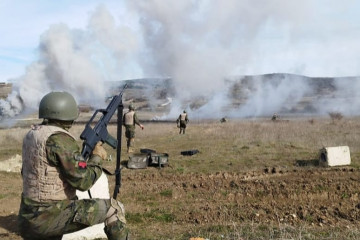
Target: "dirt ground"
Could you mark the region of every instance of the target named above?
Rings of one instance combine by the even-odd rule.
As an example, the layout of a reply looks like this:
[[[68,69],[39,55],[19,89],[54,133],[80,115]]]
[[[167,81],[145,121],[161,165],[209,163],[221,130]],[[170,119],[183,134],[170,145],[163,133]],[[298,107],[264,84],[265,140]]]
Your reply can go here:
[[[176,224],[194,224],[199,225],[206,224],[243,222],[268,223],[284,223],[294,226],[306,225],[320,227],[355,228],[360,218],[360,204],[359,200],[360,178],[360,170],[352,168],[303,168],[299,167],[291,169],[264,169],[258,172],[244,173],[219,173],[207,175],[203,174],[184,174],[176,175],[169,173],[165,170],[150,169],[145,172],[133,171],[125,169],[123,174],[122,197],[127,207],[128,211],[133,213],[148,211],[147,206],[138,206],[135,201],[130,202],[130,198],[134,192],[148,197],[155,192],[163,192],[168,189],[172,190],[171,195],[164,195],[164,199],[158,203],[166,207],[166,201],[178,202],[177,207],[173,212],[180,211],[184,214],[176,215]],[[1,187],[0,202],[0,239],[19,239],[16,218],[20,201],[21,181],[19,173],[12,173],[0,172],[0,183]]]
[[[132,170],[124,167],[122,171],[122,185],[118,199],[122,201],[126,207],[128,223],[134,239],[188,239],[197,236],[202,236],[211,240],[220,239],[246,240],[253,239],[359,239],[360,201],[359,195],[360,191],[359,146],[359,121],[351,119],[338,124],[316,121],[293,121],[276,124],[266,122],[256,123],[234,123],[227,126],[218,124],[206,125],[198,124],[196,128],[190,128],[186,136],[179,136],[176,129],[164,124],[153,129],[148,125],[147,131],[139,132],[139,143],[151,148],[164,144],[171,157],[170,166],[161,169],[153,168]],[[0,168],[0,239],[22,239],[18,234],[17,215],[20,203],[22,187],[21,177],[17,166],[13,166],[10,173],[7,168]],[[327,168],[309,164],[302,165],[284,164],[285,160],[295,163],[297,159],[311,163],[315,157],[308,153],[321,146],[316,139],[329,144],[334,138],[334,145],[345,144],[352,148],[352,166]],[[301,233],[290,236],[271,234],[256,235],[255,231],[262,227],[267,231],[272,226],[279,228],[286,226]],[[224,158],[212,154],[218,153],[219,149],[210,140],[216,138],[216,144],[229,138],[234,144],[227,143],[236,156]],[[196,145],[204,152],[192,158],[185,158],[178,153],[179,149],[189,149],[196,143],[206,141],[209,146]],[[235,158],[239,154],[250,161],[254,158],[255,170],[251,170],[240,163],[241,157]],[[215,170],[205,172],[188,171],[185,169],[197,169],[198,165]],[[229,134],[238,125],[242,126],[239,131],[243,134]],[[245,232],[244,225],[261,227]],[[309,230],[312,235],[307,237],[302,236],[302,229]],[[5,136],[12,141],[18,139],[6,132]],[[110,192],[112,192],[114,179],[109,177]],[[324,238],[311,233],[324,232]],[[14,157],[10,162],[19,162],[19,157]],[[228,232],[237,233],[232,235],[223,236]],[[292,136],[290,130],[294,130],[297,134]],[[220,134],[225,131],[226,139]],[[272,136],[280,143],[275,144]],[[296,125],[302,125],[300,132]],[[278,152],[269,151],[274,148]],[[114,165],[113,161],[106,165]],[[198,131],[204,136],[199,137]],[[332,231],[338,235],[331,235]]]

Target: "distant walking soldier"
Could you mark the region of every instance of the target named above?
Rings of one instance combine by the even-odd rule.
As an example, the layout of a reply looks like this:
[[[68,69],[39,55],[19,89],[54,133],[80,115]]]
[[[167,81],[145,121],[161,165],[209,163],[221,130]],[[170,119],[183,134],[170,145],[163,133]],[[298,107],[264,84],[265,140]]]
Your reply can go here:
[[[42,98],[39,108],[39,118],[44,119],[41,124],[33,126],[24,138],[22,152],[22,168],[23,188],[18,220],[21,235],[25,240],[36,239],[51,239],[60,240],[64,234],[78,231],[92,225],[104,222],[105,226],[104,231],[109,239],[128,239],[124,208],[122,204],[114,199],[86,199],[78,200],[75,190],[86,191],[92,187],[102,173],[102,161],[108,156],[105,150],[99,143],[94,149],[89,159],[85,161],[81,155],[80,150],[75,138],[68,131],[79,114],[77,104],[73,96],[66,92],[51,92]]]
[[[134,105],[131,103],[129,106],[129,111],[123,115],[123,124],[125,128],[125,136],[127,140],[127,151],[128,153],[132,153],[133,151],[135,135],[135,124],[139,126],[143,131],[144,127],[141,123],[140,123],[136,114]]]
[[[179,134],[183,133],[184,135],[185,133],[186,126],[189,121],[188,116],[186,111],[184,109],[183,113],[180,114],[177,120],[177,124],[180,129]]]
[[[274,121],[278,120],[278,116],[277,113],[274,113],[271,119],[273,121]]]

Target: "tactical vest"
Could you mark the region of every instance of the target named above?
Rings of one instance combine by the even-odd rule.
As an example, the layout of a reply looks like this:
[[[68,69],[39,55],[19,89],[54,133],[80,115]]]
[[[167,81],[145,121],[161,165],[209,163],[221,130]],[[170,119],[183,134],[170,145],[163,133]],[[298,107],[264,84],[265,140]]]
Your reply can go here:
[[[134,125],[134,116],[135,112],[133,111],[129,111],[129,112],[125,114],[124,124],[127,125]]]
[[[181,121],[185,121],[186,119],[187,114],[186,113],[182,113],[181,115],[180,113],[180,119]]]
[[[36,125],[28,132],[24,139],[23,144],[22,158],[23,160],[22,168],[23,186],[23,196],[39,202],[48,202],[74,198],[76,194],[76,189],[66,182],[62,180],[63,176],[55,166],[51,166],[47,160],[46,147],[46,141],[52,134],[63,132],[75,139],[70,133],[61,128],[53,126],[43,125]]]

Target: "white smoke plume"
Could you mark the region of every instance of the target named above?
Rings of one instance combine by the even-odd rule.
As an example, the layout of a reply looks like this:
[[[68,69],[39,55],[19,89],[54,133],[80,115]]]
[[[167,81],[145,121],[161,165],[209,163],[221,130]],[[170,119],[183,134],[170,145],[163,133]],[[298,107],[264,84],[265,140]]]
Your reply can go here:
[[[252,92],[247,97],[246,102],[237,108],[231,110],[227,109],[231,101],[224,92],[224,79],[233,76],[254,75],[278,72],[312,75],[327,71],[328,76],[346,74],[346,69],[339,70],[335,67],[340,60],[332,57],[325,39],[329,36],[332,31],[341,31],[341,21],[330,24],[322,19],[323,13],[332,8],[345,10],[352,6],[348,1],[342,5],[331,0],[326,7],[314,1],[305,0],[298,4],[288,1],[279,0],[271,1],[250,1],[240,0],[217,1],[213,0],[193,1],[175,1],[170,4],[165,4],[160,0],[145,0],[143,1],[128,1],[131,9],[139,14],[140,24],[143,33],[144,45],[142,51],[144,57],[139,61],[146,76],[170,76],[175,83],[179,106],[174,103],[168,117],[172,118],[177,116],[176,111],[191,107],[185,104],[192,99],[203,98],[207,99],[208,103],[195,111],[190,110],[190,114],[199,118],[218,117],[226,115],[234,117],[252,117],[268,115],[280,111],[291,111],[302,98],[314,92],[308,82],[297,78],[273,79],[275,83],[265,82],[260,79],[254,79]],[[323,114],[342,105],[341,101],[327,101],[317,100],[314,107],[319,113]],[[316,33],[312,26],[321,27],[329,31],[316,34],[318,38],[315,42],[309,41],[307,35]],[[330,44],[337,51],[340,58],[345,60],[344,51]],[[337,35],[338,41],[342,42],[341,36]],[[297,59],[301,55],[309,60],[304,62],[304,57]],[[356,109],[344,111],[351,113]],[[273,33],[282,34],[277,36]],[[323,11],[319,13],[320,7]],[[318,77],[328,77],[322,75]]]
[[[266,1],[234,0],[221,1],[211,0],[188,0],[165,2],[161,0],[125,0],[126,11],[131,13],[132,18],[128,19],[123,15],[112,15],[105,5],[97,8],[91,15],[87,29],[71,29],[68,25],[60,24],[51,26],[41,37],[39,48],[39,59],[28,67],[25,75],[17,80],[15,88],[16,94],[22,101],[25,108],[36,109],[42,96],[53,90],[64,90],[74,94],[79,103],[98,104],[103,102],[108,90],[104,85],[104,81],[115,81],[132,78],[171,78],[174,82],[177,96],[167,96],[173,98],[172,106],[168,118],[176,117],[184,109],[197,118],[221,117],[225,115],[232,117],[264,116],[280,111],[290,111],[305,97],[315,93],[310,83],[301,79],[287,78],[273,79],[273,83],[263,80],[260,76],[252,80],[250,89],[239,92],[242,96],[233,96],[229,99],[229,90],[225,80],[236,76],[255,75],[281,72],[320,77],[345,76],[348,70],[336,68],[339,61],[348,62],[349,68],[355,69],[360,62],[349,62],[346,49],[326,44],[326,39],[336,36],[337,42],[345,46],[341,33],[343,24],[351,25],[340,20],[330,25],[324,17],[329,8],[345,10],[353,5],[351,1],[339,2],[330,0],[325,7],[314,0],[305,0],[295,4],[291,1],[281,0]],[[353,104],[345,110],[344,105],[350,98],[358,100],[358,95],[352,79],[350,83],[335,81],[335,86],[340,92],[333,98],[317,99],[313,108],[320,113],[341,109],[345,114],[356,114],[358,104]],[[1,103],[2,111],[18,111],[18,103],[11,103],[10,97],[7,104]],[[243,101],[234,108],[232,103],[234,97]],[[329,53],[329,49],[336,49],[338,60]],[[195,107],[191,104],[195,98],[201,104]],[[317,35],[316,41],[309,40],[310,35]],[[318,33],[315,26],[325,31]],[[329,76],[317,75],[326,72]]]
[[[360,86],[360,77],[344,77],[346,78],[334,79],[333,84],[336,91],[331,92],[322,98],[319,99],[315,104],[316,109],[319,114],[324,114],[332,112],[336,112],[341,113],[348,116],[358,116],[360,107],[360,94],[358,90]]]
[[[12,117],[22,111],[23,106],[27,111],[36,110],[42,97],[51,91],[68,91],[77,99],[78,103],[85,103],[94,106],[102,106],[108,93],[108,89],[103,82],[118,80],[123,77],[123,64],[136,47],[136,41],[131,30],[125,27],[119,27],[115,25],[115,21],[105,7],[99,6],[92,15],[87,29],[71,29],[65,24],[58,24],[50,26],[48,30],[40,36],[40,43],[38,49],[38,60],[27,67],[25,74],[14,81],[14,90],[7,100],[0,102],[1,115],[4,117]]]

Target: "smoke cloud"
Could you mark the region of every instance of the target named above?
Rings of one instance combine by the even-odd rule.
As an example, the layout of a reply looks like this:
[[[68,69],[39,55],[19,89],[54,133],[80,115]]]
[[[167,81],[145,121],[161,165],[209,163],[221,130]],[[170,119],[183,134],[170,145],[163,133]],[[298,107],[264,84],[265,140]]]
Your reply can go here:
[[[119,80],[120,76],[125,77],[124,70],[122,65],[132,53],[134,48],[136,48],[136,39],[133,35],[132,31],[124,26],[117,27],[114,19],[103,5],[95,10],[91,16],[87,29],[70,29],[66,24],[58,24],[50,26],[48,30],[41,35],[38,50],[38,60],[27,67],[25,74],[14,81],[14,91],[5,102],[3,99],[0,103],[1,112],[3,117],[11,117],[23,111],[23,106],[27,111],[36,110],[42,97],[51,91],[68,91],[77,99],[78,103],[85,103],[94,106],[98,106],[103,104],[109,90],[103,82]]]
[[[161,0],[132,1],[129,6],[140,14],[140,26],[143,31],[144,49],[144,57],[140,63],[145,74],[160,76],[172,76],[178,91],[179,105],[173,104],[173,108],[168,117],[176,117],[176,112],[185,107],[194,116],[200,118],[218,118],[225,115],[232,117],[249,117],[264,116],[277,112],[292,112],[302,99],[316,93],[306,77],[291,76],[266,82],[261,76],[253,78],[249,84],[252,88],[242,92],[244,101],[242,105],[234,109],[230,105],[232,100],[225,94],[224,79],[233,76],[279,72],[313,75],[327,73],[318,77],[336,76],[353,72],[354,63],[350,63],[350,67],[343,69],[338,68],[340,59],[347,61],[346,55],[352,55],[345,49],[333,43],[348,42],[336,33],[343,31],[341,24],[352,24],[339,20],[328,21],[321,19],[333,9],[345,11],[353,5],[347,2],[342,5],[330,0],[326,6],[310,1],[303,1],[299,4],[294,4],[288,1],[240,1],[236,0],[223,2],[215,1],[183,1],[164,5]],[[318,98],[312,98],[312,108],[308,114],[322,114],[338,110],[347,114],[355,114],[356,104],[347,108],[342,98]],[[206,98],[208,103],[195,111],[185,103],[198,98]],[[358,84],[359,80],[353,78],[346,85],[339,80],[334,81],[338,91],[343,92],[353,84]],[[357,99],[357,92],[348,92],[348,98]],[[328,41],[329,36],[337,41]],[[312,35],[316,36],[315,40],[309,37]],[[245,89],[249,86],[243,85]],[[335,53],[329,50],[334,49]],[[318,11],[321,6],[322,11]]]
[[[172,108],[166,118],[176,117],[185,108],[196,118],[241,117],[252,117],[268,115],[278,111],[291,112],[303,99],[316,93],[306,77],[284,76],[267,81],[262,78],[260,74],[275,73],[288,73],[319,77],[346,76],[349,72],[359,74],[358,62],[351,61],[349,49],[336,45],[345,46],[346,35],[342,35],[344,24],[350,28],[353,24],[340,19],[328,24],[326,16],[333,9],[344,11],[352,8],[351,1],[340,2],[328,0],[327,5],[319,5],[319,1],[305,0],[298,3],[282,0],[266,1],[230,0],[226,1],[204,0],[197,1],[193,0],[173,1],[169,5],[160,0],[144,0],[134,1],[126,0],[125,5],[128,15],[112,15],[105,5],[97,8],[91,15],[86,29],[72,29],[64,24],[53,25],[41,36],[39,48],[39,59],[28,67],[25,74],[16,81],[15,91],[6,103],[0,103],[3,112],[20,112],[18,102],[22,101],[25,108],[36,109],[42,96],[52,90],[64,90],[74,94],[78,102],[95,105],[103,102],[108,90],[104,85],[104,81],[115,81],[132,78],[172,78],[177,92],[171,104]],[[338,92],[332,96],[314,100],[311,113],[323,114],[331,111],[340,110],[346,114],[355,114],[360,104],[343,105],[352,99],[359,100],[355,86],[360,85],[357,77],[342,81],[334,80],[334,86]],[[228,79],[235,79],[243,88],[239,93],[232,90]],[[347,68],[337,66],[339,62],[349,63]],[[257,75],[250,80],[245,78],[246,75]],[[201,103],[194,108],[194,99]],[[360,33],[355,32],[353,38],[358,38]],[[353,46],[360,50],[357,43]],[[234,99],[241,101],[234,104]]]

